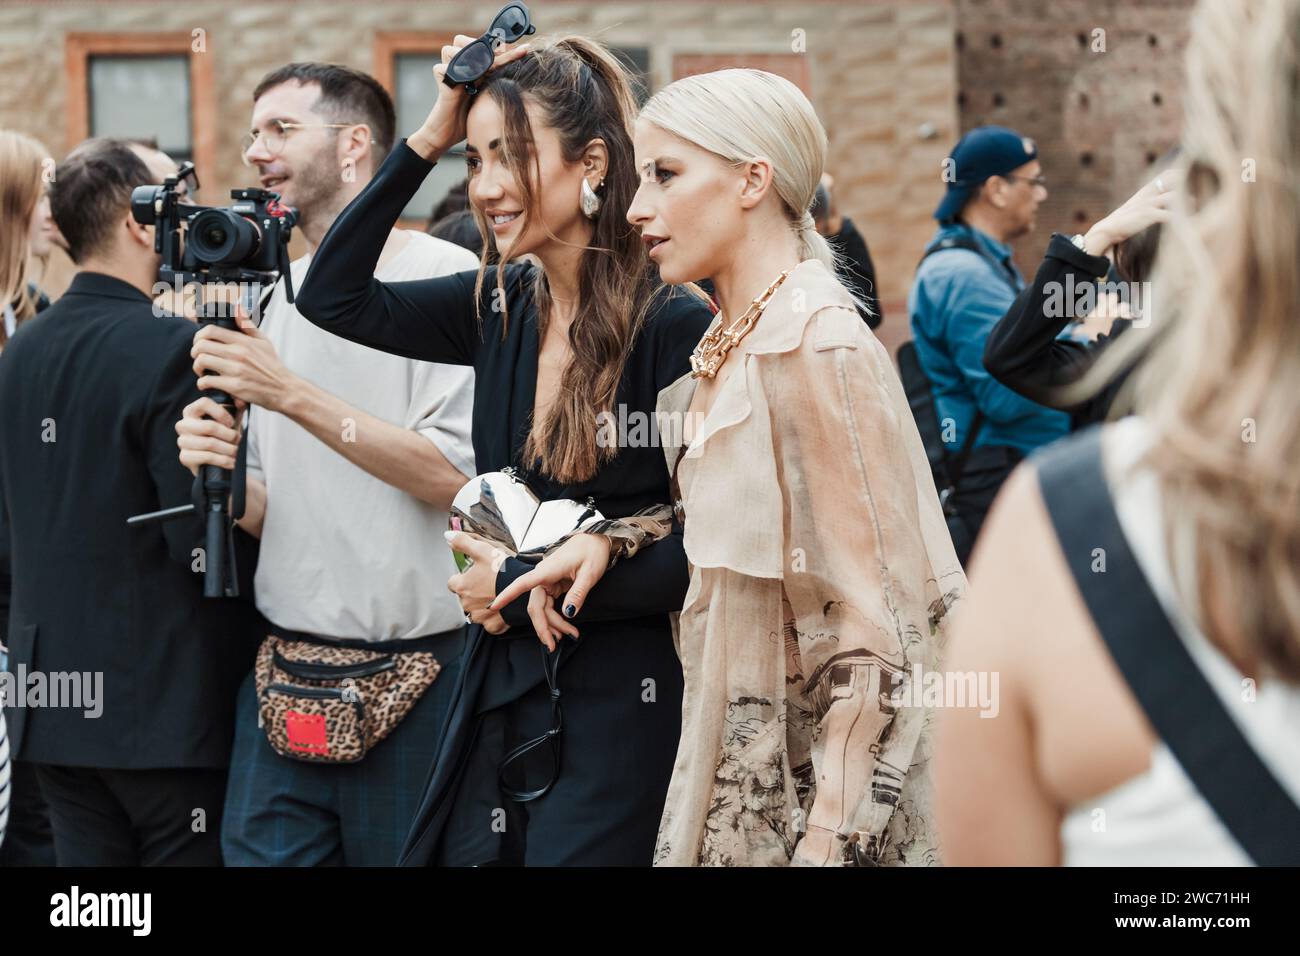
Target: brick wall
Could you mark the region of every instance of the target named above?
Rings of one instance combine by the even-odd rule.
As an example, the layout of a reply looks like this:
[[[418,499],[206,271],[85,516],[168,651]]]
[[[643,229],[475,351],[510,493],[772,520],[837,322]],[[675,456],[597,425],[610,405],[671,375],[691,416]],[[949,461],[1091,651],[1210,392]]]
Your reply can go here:
[[[831,135],[829,170],[836,179],[838,205],[864,231],[874,256],[887,318],[880,336],[892,347],[907,334],[903,301],[917,259],[934,226],[931,213],[942,191],[940,163],[962,131],[984,122],[1011,124],[1037,140],[1051,188],[1036,234],[1017,243],[1021,269],[1033,270],[1049,231],[1083,229],[1124,198],[1140,182],[1149,163],[1177,140],[1181,60],[1191,0],[915,0],[812,0],[798,4],[768,0],[604,0],[535,0],[530,7],[543,32],[575,31],[598,36],[611,44],[649,47],[653,88],[673,80],[676,62],[734,64],[736,54],[751,54],[757,62],[786,62],[800,36],[807,61],[802,80]],[[238,141],[248,122],[251,90],[262,73],[291,59],[335,60],[374,72],[375,35],[380,32],[481,29],[481,21],[495,5],[431,0],[287,0],[196,0],[179,5],[168,0],[50,0],[0,9],[0,125],[35,133],[61,157],[69,92],[64,69],[65,36],[70,32],[203,30],[216,93],[217,139],[213,168],[202,171],[208,202],[250,181],[238,158]],[[1105,29],[1105,53],[1093,50],[1095,29]]]
[[[543,32],[576,31],[599,36],[611,44],[649,46],[655,89],[672,80],[676,55],[790,54],[801,29],[812,101],[828,127],[831,143],[829,170],[836,179],[838,204],[864,230],[876,259],[883,296],[897,321],[911,268],[929,232],[935,170],[957,130],[954,12],[949,0],[825,2],[800,3],[661,0],[650,2],[536,2],[529,5]],[[219,131],[214,168],[200,171],[208,203],[218,201],[232,186],[251,184],[238,155],[238,141],[248,123],[251,90],[263,72],[292,59],[332,60],[372,71],[376,32],[476,29],[493,5],[436,0],[306,0],[286,2],[203,0],[181,4],[151,0],[64,1],[0,7],[0,125],[37,134],[59,158],[66,150],[64,127],[69,94],[64,71],[65,36],[68,32],[184,31],[202,27],[216,92]],[[927,122],[936,131],[926,140],[917,131]]]
[[[1082,232],[1126,198],[1152,175],[1148,168],[1177,142],[1181,123],[1182,51],[1186,45],[1192,0],[1055,0],[1049,6],[1035,0],[958,0],[957,33],[960,117],[962,131],[987,123],[1006,124],[1035,139],[1049,184],[1049,197],[1039,212],[1037,232],[1016,242],[1016,262],[1026,274],[1036,268],[1050,232]]]

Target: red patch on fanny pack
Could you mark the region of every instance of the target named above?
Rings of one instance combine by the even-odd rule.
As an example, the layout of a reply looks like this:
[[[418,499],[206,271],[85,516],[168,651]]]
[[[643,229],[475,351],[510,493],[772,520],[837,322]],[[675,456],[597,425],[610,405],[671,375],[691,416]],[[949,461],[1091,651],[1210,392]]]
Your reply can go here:
[[[290,749],[301,752],[325,756],[330,753],[327,741],[325,716],[318,714],[306,714],[290,710],[285,714],[285,727]]]

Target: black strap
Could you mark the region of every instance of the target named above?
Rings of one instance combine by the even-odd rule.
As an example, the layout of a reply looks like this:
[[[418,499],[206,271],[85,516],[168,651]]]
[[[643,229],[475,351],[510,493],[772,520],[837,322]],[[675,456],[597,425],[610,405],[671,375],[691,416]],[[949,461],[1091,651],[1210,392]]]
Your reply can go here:
[[[230,517],[232,521],[237,521],[244,516],[246,504],[247,470],[247,452],[250,435],[252,408],[250,404],[246,409],[241,440],[237,450],[236,464],[232,474],[231,507]],[[274,294],[275,287],[273,283],[263,291],[256,308],[256,314],[250,317],[256,326],[261,326],[266,307]]]
[[[1020,290],[1015,274],[1009,265],[994,258],[982,244],[968,231],[941,238],[926,248],[917,267],[933,254],[950,249],[962,249],[975,253],[991,267],[997,277],[1008,285],[1014,294],[1019,294]],[[974,444],[985,419],[982,411],[977,407],[968,429],[968,434],[957,454],[950,458],[944,452],[944,466],[949,486],[941,492],[941,503],[948,509],[948,500],[958,487]]]
[[[927,247],[918,263],[917,269],[930,256],[938,252],[954,248],[968,250],[978,255],[991,267],[998,278],[1007,284],[1016,296],[1022,291],[1014,271],[1009,264],[994,258],[984,246],[969,231],[943,237]]]
[[[562,638],[560,644],[553,653],[539,642],[543,661],[543,669],[550,696],[552,724],[551,728],[542,734],[516,746],[501,759],[498,768],[498,783],[502,792],[508,799],[522,804],[539,799],[547,794],[557,781],[561,770],[561,738],[563,727],[561,700],[561,692],[558,686],[558,667],[565,648]],[[549,779],[542,786],[529,790],[519,790],[506,781],[507,768],[541,746],[547,746],[551,764]]]
[[[945,455],[945,467],[948,475],[950,487],[955,491],[963,475],[976,438],[982,426],[984,419],[984,412],[977,407],[968,428],[968,433],[958,453],[949,460]]]
[[[1250,745],[1167,618],[1128,545],[1117,517],[1103,471],[1100,442],[1101,428],[1093,427],[1039,455],[1036,459],[1042,493],[1071,572],[1103,640],[1155,730],[1214,812],[1256,865],[1300,865],[1300,809]],[[1105,572],[1093,571],[1094,551],[1104,548]]]
[[[246,502],[247,462],[247,449],[249,441],[249,428],[251,424],[252,405],[245,408],[245,420],[242,425],[243,431],[237,451],[235,467],[232,473],[232,482],[230,516],[233,523],[244,517]]]

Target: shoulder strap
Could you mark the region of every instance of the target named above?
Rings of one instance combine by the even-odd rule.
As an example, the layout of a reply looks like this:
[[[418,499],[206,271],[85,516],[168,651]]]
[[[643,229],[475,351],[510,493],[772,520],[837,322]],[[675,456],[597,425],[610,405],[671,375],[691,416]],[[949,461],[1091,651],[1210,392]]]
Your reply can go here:
[[[984,412],[977,406],[968,428],[968,432],[961,447],[955,456],[948,458],[946,454],[944,459],[951,490],[955,490],[959,485],[962,478],[970,455],[973,450],[974,443],[984,422]]]
[[[977,254],[991,267],[998,278],[1009,286],[1014,294],[1018,295],[1020,291],[1015,275],[1007,265],[996,259],[969,233],[960,233],[941,238],[925,249],[917,268],[931,255],[949,249],[963,249]]]
[[[1006,265],[993,258],[974,236],[967,232],[942,237],[925,249],[917,268],[933,253],[950,249],[963,249],[974,253],[986,262],[1001,281],[1007,284],[1014,294],[1019,294],[1020,290],[1012,273]],[[977,407],[962,446],[954,456],[948,456],[945,445],[943,459],[949,486],[948,494],[955,490],[963,476],[967,461],[984,421],[983,412]]]
[[[1094,427],[1036,457],[1040,487],[1057,536],[1076,583],[1110,653],[1156,731],[1224,825],[1257,865],[1300,865],[1300,810],[1246,739],[1167,618],[1126,541],[1103,473],[1099,427]],[[1096,548],[1104,548],[1105,573],[1092,571]]]

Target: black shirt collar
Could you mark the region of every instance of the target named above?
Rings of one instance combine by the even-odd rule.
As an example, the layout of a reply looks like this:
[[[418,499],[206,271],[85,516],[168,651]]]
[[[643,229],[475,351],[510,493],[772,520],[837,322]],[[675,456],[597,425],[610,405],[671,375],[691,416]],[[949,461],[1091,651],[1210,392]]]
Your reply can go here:
[[[79,272],[74,277],[64,295],[88,295],[98,297],[116,298],[138,302],[153,302],[152,298],[126,281],[106,274],[94,272]]]

